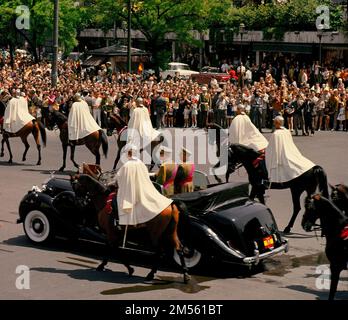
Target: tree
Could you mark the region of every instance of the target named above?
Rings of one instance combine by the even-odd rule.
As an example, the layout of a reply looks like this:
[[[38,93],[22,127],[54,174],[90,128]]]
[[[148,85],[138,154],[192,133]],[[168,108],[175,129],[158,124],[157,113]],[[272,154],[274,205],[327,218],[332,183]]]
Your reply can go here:
[[[39,60],[37,49],[45,45],[48,40],[52,39],[53,25],[53,0],[3,0],[0,9],[0,33],[5,36],[5,43],[11,46],[20,43],[20,37],[28,43],[30,52],[32,53],[35,60]],[[60,0],[60,16],[59,25],[60,33],[59,42],[64,51],[70,51],[77,43],[76,39],[78,27],[81,26],[81,18],[85,10],[75,6],[74,0]],[[18,16],[16,9],[19,5],[23,5],[29,7],[30,17],[30,26],[28,30],[17,28],[15,26],[15,22]]]
[[[163,65],[169,58],[168,53],[171,51],[166,46],[166,35],[170,33],[175,33],[176,39],[182,43],[189,43],[195,45],[200,45],[193,37],[190,31],[195,30],[201,31],[208,27],[212,12],[219,12],[219,7],[223,4],[230,3],[230,1],[193,0],[154,0],[138,1],[132,0],[132,28],[141,31],[148,42],[148,47],[158,71],[158,67]],[[127,12],[126,5],[128,0],[95,0],[97,6],[95,15],[97,24],[101,25],[106,30],[112,27],[115,21],[127,21]]]

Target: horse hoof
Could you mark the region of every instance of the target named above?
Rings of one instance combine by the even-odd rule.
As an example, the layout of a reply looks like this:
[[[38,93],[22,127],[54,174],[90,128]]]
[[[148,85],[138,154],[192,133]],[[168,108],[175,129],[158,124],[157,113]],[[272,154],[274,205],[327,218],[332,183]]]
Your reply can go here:
[[[62,167],[57,171],[62,172],[63,172],[65,168],[64,166]]]
[[[188,274],[184,274],[184,283],[187,284],[190,282],[191,278],[192,277]]]
[[[26,158],[22,158],[22,161],[25,162],[26,160]]]
[[[283,233],[285,234],[289,234],[291,231],[291,227],[287,226],[284,230]]]
[[[0,157],[4,157],[4,153],[2,153],[1,152]]]
[[[14,163],[13,162],[11,159],[7,162],[10,164]]]
[[[154,275],[151,271],[146,277],[146,279],[145,277],[146,281],[152,281],[154,279]]]
[[[133,269],[135,268],[129,267],[128,270],[129,277],[131,277],[134,273],[135,270]]]
[[[102,264],[100,265],[96,268],[96,271],[101,272],[103,272],[105,270],[103,265]]]
[[[39,161],[38,160],[37,165],[41,165],[41,161]]]

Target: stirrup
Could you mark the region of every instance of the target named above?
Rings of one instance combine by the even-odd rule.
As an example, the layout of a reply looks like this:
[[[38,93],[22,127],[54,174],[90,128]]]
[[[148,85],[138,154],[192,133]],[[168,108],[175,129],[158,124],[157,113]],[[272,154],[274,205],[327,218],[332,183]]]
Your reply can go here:
[[[267,189],[269,189],[271,184],[269,180],[266,180],[262,179],[261,185],[262,185]]]

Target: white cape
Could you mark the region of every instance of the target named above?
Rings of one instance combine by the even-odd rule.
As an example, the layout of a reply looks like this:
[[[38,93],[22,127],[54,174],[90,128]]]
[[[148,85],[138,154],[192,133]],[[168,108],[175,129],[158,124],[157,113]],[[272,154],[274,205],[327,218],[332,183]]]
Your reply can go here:
[[[136,107],[133,111],[130,118],[128,125],[127,136],[127,142],[136,146],[140,149],[144,148],[147,146],[160,135],[160,132],[154,129],[152,125],[149,113],[146,107]]]
[[[90,112],[88,104],[84,100],[79,102],[74,102],[70,110],[68,120],[68,124],[69,140],[76,140],[81,139],[87,136],[92,133],[100,130],[101,129],[94,119]]]
[[[167,198],[159,193],[150,180],[148,171],[144,163],[138,159],[130,159],[120,169],[117,174],[117,182],[119,187],[117,197],[119,220],[120,225],[136,225],[149,221],[155,217],[172,203],[172,200]]]
[[[23,128],[26,124],[35,119],[29,112],[27,99],[23,97],[18,97],[20,98],[13,97],[8,103],[5,110],[4,119],[4,130],[11,133],[16,133]]]
[[[255,126],[251,121],[248,115],[244,114],[240,114],[235,117],[232,121],[231,125],[229,129],[229,140],[230,144],[239,144],[244,145],[258,151],[265,149],[268,145],[268,141]]]
[[[294,143],[291,133],[286,128],[275,130],[271,137],[268,148],[266,150],[266,165],[270,181],[273,182],[280,183],[289,181],[299,176],[314,167],[314,163],[303,156],[302,155]]]

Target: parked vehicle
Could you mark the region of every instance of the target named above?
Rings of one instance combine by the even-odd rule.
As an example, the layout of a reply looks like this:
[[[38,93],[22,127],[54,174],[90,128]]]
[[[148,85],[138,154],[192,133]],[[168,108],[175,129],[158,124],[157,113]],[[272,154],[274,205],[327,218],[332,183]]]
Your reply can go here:
[[[227,73],[222,72],[220,68],[216,67],[211,67],[207,66],[202,68],[200,72],[197,74],[192,74],[191,77],[192,80],[195,81],[200,84],[208,84],[211,82],[212,78],[216,79],[218,83],[230,81],[231,76]]]
[[[262,260],[282,252],[288,252],[288,241],[282,238],[271,210],[262,204],[250,201],[248,197],[248,184],[242,183],[227,183],[210,187],[190,193],[174,195],[174,199],[181,201],[187,209],[188,214],[185,219],[180,219],[179,226],[179,237],[185,248],[185,257],[188,268],[192,268],[198,265],[206,258],[215,257],[217,260],[250,267],[257,264]],[[79,199],[75,194],[69,180],[52,178],[40,188],[35,186],[24,197],[20,203],[18,223],[23,223],[24,231],[28,239],[35,243],[39,244],[59,236],[70,238],[105,242],[105,237],[98,227],[95,209],[89,198]],[[151,241],[146,241],[146,231],[130,230],[127,236],[126,249],[149,252],[152,248],[145,246]],[[174,252],[174,260],[180,265],[179,257]]]
[[[180,78],[189,79],[191,75],[196,74],[200,73],[199,72],[191,70],[188,64],[176,62],[172,62],[168,64],[168,69],[160,72],[162,73],[160,73],[162,79],[167,79],[168,76],[172,77],[172,78],[177,74]]]

